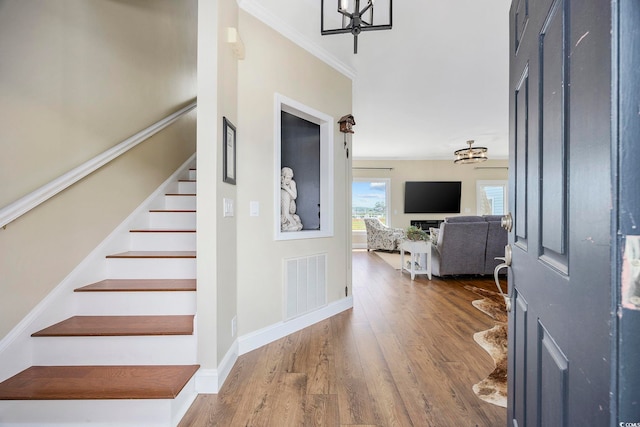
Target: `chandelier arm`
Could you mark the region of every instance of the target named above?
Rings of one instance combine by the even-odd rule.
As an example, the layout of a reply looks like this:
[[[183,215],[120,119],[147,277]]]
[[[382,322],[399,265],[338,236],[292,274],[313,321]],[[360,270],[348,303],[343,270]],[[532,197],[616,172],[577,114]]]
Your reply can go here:
[[[373,3],[369,2],[365,8],[363,8],[360,12],[360,13],[362,16],[365,12],[373,7]]]
[[[342,34],[351,33],[351,29],[349,26],[348,28],[340,29],[325,30],[320,33],[323,35]]]
[[[361,31],[371,31],[384,30],[388,30],[392,28],[390,25],[370,25],[372,26],[366,25],[368,26],[363,26],[361,27]]]

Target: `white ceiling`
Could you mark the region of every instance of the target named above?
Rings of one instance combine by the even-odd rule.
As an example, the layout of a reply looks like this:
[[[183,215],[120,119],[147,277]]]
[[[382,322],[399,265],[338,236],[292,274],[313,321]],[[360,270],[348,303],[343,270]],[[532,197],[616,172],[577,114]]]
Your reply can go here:
[[[395,1],[393,7],[393,29],[363,33],[359,36],[358,55],[353,55],[353,36],[347,34],[320,36],[320,0],[238,0],[241,7],[298,44],[353,78],[353,112],[356,122],[353,140],[353,157],[359,159],[453,159],[453,151],[466,146],[466,140],[474,139],[476,146],[486,146],[491,159],[506,159],[508,155],[508,15],[510,0],[429,0]]]

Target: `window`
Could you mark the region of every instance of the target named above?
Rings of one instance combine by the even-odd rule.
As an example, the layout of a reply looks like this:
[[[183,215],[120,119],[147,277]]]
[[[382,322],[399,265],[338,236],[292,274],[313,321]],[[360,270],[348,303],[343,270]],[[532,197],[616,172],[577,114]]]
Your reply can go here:
[[[377,218],[384,224],[389,225],[390,193],[390,179],[384,178],[354,178],[352,185],[352,231],[365,231],[364,218]]]
[[[507,181],[477,181],[476,186],[477,210],[477,215],[505,215],[508,208],[507,195],[508,186]]]

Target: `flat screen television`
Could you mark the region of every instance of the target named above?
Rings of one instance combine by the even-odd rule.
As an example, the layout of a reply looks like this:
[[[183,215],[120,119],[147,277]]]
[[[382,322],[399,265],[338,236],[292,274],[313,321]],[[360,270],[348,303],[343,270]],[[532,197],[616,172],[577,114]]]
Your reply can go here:
[[[404,213],[460,213],[461,191],[461,181],[405,181]]]

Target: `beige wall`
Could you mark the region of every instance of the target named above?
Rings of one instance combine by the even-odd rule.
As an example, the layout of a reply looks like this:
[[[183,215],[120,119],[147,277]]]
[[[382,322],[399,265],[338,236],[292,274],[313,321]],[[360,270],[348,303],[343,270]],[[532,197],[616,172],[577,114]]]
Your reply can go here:
[[[454,216],[443,214],[404,214],[404,181],[462,181],[461,210],[460,215],[476,215],[476,180],[508,180],[508,160],[491,160],[475,165],[455,165],[452,160],[353,160],[353,178],[389,178],[391,182],[391,212],[390,225],[394,227],[407,228],[411,220],[428,219],[442,219],[447,216]],[[354,245],[366,243],[366,235],[354,233],[353,240]],[[384,169],[365,169],[368,168],[389,168],[392,170]]]
[[[0,57],[2,61],[0,76],[0,115],[3,119],[0,128],[0,208],[5,206],[102,152],[193,100],[196,94],[196,1],[178,2],[170,0],[92,1],[81,0],[36,1],[4,0],[0,6]],[[0,233],[0,338],[4,336],[100,242],[195,151],[195,113],[191,113],[170,127],[12,223]]]
[[[348,276],[350,258],[347,254],[350,226],[345,215],[346,207],[344,202],[350,185],[349,163],[342,148],[342,137],[335,122],[343,115],[352,112],[352,81],[246,13],[240,11],[239,28],[246,47],[246,59],[239,63],[238,178],[236,211],[238,236],[237,246],[238,258],[238,326],[240,335],[283,321],[283,259],[292,257],[310,255],[324,252],[328,253],[328,302],[344,298],[344,286],[351,282]],[[334,237],[285,241],[274,241],[274,215],[280,215],[274,204],[274,149],[274,93],[278,93],[334,118],[334,155],[333,159],[335,188],[334,197]],[[249,201],[259,201],[260,216],[249,217]]]
[[[222,181],[223,137],[222,121],[224,116],[236,127],[238,122],[238,60],[233,52],[232,45],[227,42],[227,31],[229,27],[238,28],[238,6],[235,0],[219,0],[218,43],[218,121],[220,128],[217,134],[217,141],[216,148],[218,161],[216,210],[218,214],[217,243],[217,311],[218,361],[224,356],[238,335],[231,335],[231,321],[237,314],[237,216],[229,217],[224,217],[220,214],[223,210],[223,198],[232,199],[237,205],[237,186]]]

